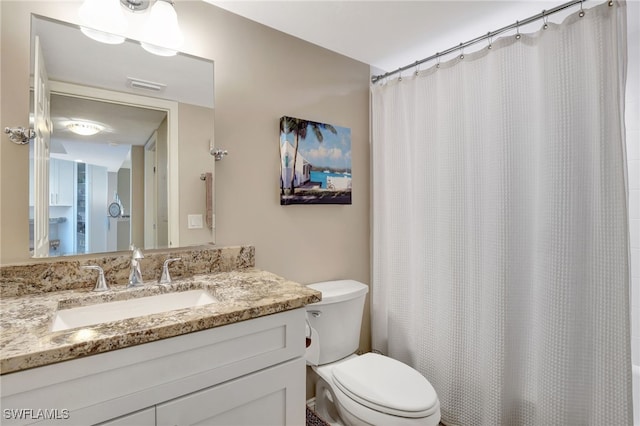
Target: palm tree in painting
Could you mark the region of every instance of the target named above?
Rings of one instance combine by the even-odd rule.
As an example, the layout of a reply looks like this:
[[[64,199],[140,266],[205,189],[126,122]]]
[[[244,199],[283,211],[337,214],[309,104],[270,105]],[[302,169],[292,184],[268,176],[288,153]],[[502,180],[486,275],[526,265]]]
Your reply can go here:
[[[306,138],[309,127],[320,144],[324,139],[323,130],[327,130],[334,134],[337,134],[337,130],[332,125],[295,118],[289,117],[282,117],[280,121],[280,131],[286,134],[293,133],[294,137],[294,149],[292,174],[290,185],[292,194],[294,193],[297,156],[299,144],[299,140],[303,140]],[[281,183],[281,190],[284,183]],[[285,141],[285,148],[286,146],[286,139]]]
[[[295,168],[296,165],[295,160],[297,156],[298,143],[301,132],[303,140],[305,138],[308,125],[308,121],[285,116],[280,118],[280,132],[285,135],[291,133],[294,135],[294,151],[293,173],[292,173],[290,190],[292,195],[294,190]],[[284,194],[284,190],[285,184],[283,180],[282,167],[282,160],[281,163],[281,194]],[[287,150],[287,141],[285,137],[284,145],[284,149]]]

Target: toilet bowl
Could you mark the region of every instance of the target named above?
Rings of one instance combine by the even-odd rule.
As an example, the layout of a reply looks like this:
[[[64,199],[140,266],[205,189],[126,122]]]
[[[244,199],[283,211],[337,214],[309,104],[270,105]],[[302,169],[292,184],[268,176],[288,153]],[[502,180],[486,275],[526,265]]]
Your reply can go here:
[[[368,290],[367,285],[350,280],[317,283],[309,286],[322,293],[322,302],[307,305],[307,332],[312,344],[307,349],[307,362],[318,375],[316,387],[316,410],[321,417],[332,425],[356,426],[360,425],[437,426],[440,420],[440,408],[437,394],[429,382],[417,371],[405,364],[380,354],[369,353],[358,356],[354,354],[358,347],[364,299]]]

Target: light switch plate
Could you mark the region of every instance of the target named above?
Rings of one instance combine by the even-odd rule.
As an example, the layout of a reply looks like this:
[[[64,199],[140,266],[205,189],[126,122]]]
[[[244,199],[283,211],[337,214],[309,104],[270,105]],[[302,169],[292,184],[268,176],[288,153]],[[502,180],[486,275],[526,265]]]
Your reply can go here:
[[[203,215],[201,214],[189,214],[188,217],[188,229],[199,229],[203,228]]]

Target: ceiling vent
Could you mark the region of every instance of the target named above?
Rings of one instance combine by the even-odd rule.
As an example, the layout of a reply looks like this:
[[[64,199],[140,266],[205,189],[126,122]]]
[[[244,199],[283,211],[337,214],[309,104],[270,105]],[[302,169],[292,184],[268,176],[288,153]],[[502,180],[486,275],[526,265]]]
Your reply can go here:
[[[127,77],[128,86],[135,89],[139,89],[156,92],[161,92],[165,90],[166,84],[148,81],[136,78]]]

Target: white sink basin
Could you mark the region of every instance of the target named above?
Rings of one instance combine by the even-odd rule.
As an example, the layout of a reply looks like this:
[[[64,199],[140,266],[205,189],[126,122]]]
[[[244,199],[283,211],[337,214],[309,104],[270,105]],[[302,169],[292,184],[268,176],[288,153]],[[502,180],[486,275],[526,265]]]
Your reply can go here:
[[[208,293],[202,289],[171,293],[143,297],[121,301],[108,302],[57,311],[51,331],[59,331],[131,318],[210,304],[217,301]]]

